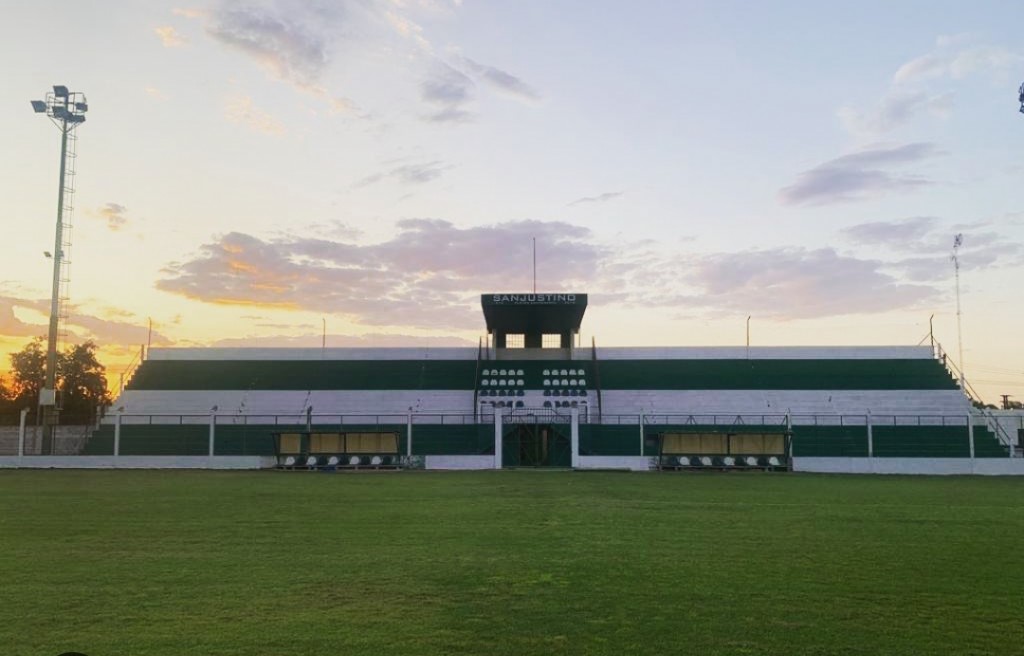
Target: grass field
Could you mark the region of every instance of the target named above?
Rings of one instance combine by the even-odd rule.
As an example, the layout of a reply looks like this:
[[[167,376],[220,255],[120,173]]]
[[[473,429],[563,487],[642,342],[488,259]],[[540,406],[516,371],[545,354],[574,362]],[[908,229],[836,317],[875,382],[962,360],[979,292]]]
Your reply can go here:
[[[75,649],[91,656],[155,654],[805,654],[1024,654],[1024,479],[724,474],[634,474],[507,471],[503,472],[364,474],[183,472],[0,471],[0,653],[47,655]]]

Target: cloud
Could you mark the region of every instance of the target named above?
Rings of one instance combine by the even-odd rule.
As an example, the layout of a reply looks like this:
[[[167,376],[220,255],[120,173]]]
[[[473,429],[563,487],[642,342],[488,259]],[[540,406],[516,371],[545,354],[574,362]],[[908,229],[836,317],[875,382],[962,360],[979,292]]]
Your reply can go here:
[[[123,346],[137,346],[146,342],[149,337],[148,326],[120,320],[98,317],[79,306],[75,305],[69,308],[69,315],[64,324],[69,334],[69,341],[80,342],[90,339],[104,347]],[[15,307],[37,312],[43,315],[44,322],[49,315],[49,300],[23,298],[12,296],[0,296],[0,336],[13,337],[28,337],[45,336],[48,328],[44,323],[35,324],[22,321],[15,315]],[[152,336],[153,343],[158,345],[169,344],[171,340],[155,330]],[[106,314],[120,314],[115,308],[106,308]],[[135,316],[130,313],[125,313],[129,316]]]
[[[572,206],[581,204],[602,203],[610,201],[623,195],[626,192],[619,191],[614,192],[607,192],[594,196],[580,198],[568,204],[567,206]]]
[[[224,110],[224,115],[227,120],[246,126],[260,133],[276,136],[284,135],[287,131],[283,123],[276,118],[254,106],[252,98],[240,94],[227,99]]]
[[[186,44],[187,40],[177,32],[173,26],[159,26],[153,30],[160,40],[164,47],[180,47]]]
[[[451,168],[438,160],[415,164],[403,164],[382,172],[373,174],[356,183],[356,186],[366,186],[380,181],[384,179],[391,179],[405,185],[423,184],[434,180],[440,177],[446,169]]]
[[[147,343],[150,338],[148,325],[115,320],[105,319],[87,314],[81,314],[76,312],[68,320],[69,325],[84,329],[88,337],[102,345],[136,346]],[[151,337],[152,343],[159,346],[172,344],[171,340],[158,331],[154,330]]]
[[[921,216],[894,221],[883,221],[863,223],[846,228],[841,231],[843,235],[855,243],[866,245],[904,245],[922,240],[934,230],[940,221],[934,217],[925,217]]]
[[[894,173],[880,168],[919,162],[935,156],[940,153],[932,143],[912,143],[900,146],[878,146],[842,156],[826,162],[800,174],[796,182],[780,191],[780,200],[786,205],[821,204],[859,200],[872,196],[893,192],[910,191],[932,183],[928,180],[918,176]]]
[[[425,118],[431,122],[465,122],[473,119],[473,114],[466,109],[466,105],[472,101],[475,91],[475,84],[468,76],[449,65],[439,62],[430,77],[420,84],[420,95],[422,100],[436,107],[434,111]]]
[[[172,8],[172,14],[192,19],[208,16],[205,10],[197,8]]]
[[[340,240],[291,238],[263,239],[235,231],[202,246],[194,257],[168,265],[157,285],[159,289],[209,303],[261,306],[344,314],[366,324],[470,329],[477,325],[479,293],[530,287],[531,236],[557,256],[541,262],[541,280],[557,281],[558,288],[568,288],[592,278],[610,251],[592,242],[588,230],[560,222],[520,221],[465,228],[437,219],[410,219],[399,222],[397,235],[387,241],[366,245]]]
[[[686,306],[703,313],[752,312],[781,319],[822,317],[881,312],[915,307],[938,299],[944,291],[926,281],[933,279],[920,273],[932,264],[852,256],[829,248],[814,249],[794,247],[705,254],[666,253],[656,244],[633,242],[601,243],[586,229],[561,222],[519,221],[464,228],[440,219],[411,219],[399,222],[397,234],[384,241],[365,245],[341,238],[314,239],[291,236],[264,238],[237,232],[225,234],[201,246],[196,254],[167,266],[156,286],[161,290],[206,303],[264,307],[343,315],[365,325],[467,330],[479,325],[479,293],[531,288],[531,237],[538,238],[541,289],[586,289],[607,304],[673,310]],[[866,240],[881,238],[886,228],[854,230]],[[918,235],[920,228],[910,227],[903,230]]]
[[[17,317],[14,311],[16,307],[26,307],[25,302],[20,299],[12,297],[0,296],[0,335],[10,337],[33,337],[44,335],[48,329],[46,325],[26,323]]]
[[[1019,243],[1004,241],[993,233],[978,233],[973,235],[964,235],[964,246],[960,249],[958,257],[961,271],[977,271],[999,266],[1024,264],[1021,256],[1024,252],[1024,247]],[[952,234],[934,235],[929,249],[925,243],[913,250],[920,253],[934,253],[930,256],[918,256],[903,258],[892,263],[891,268],[902,273],[907,279],[915,281],[937,281],[946,280],[952,277],[954,270],[950,255],[952,238]]]
[[[677,299],[680,304],[701,305],[740,313],[751,312],[774,318],[808,318],[882,312],[916,306],[936,299],[940,293],[932,286],[906,283],[884,272],[885,262],[842,255],[831,249],[778,248],[699,256],[685,277],[702,291],[701,295]]]
[[[358,106],[350,99],[332,94],[319,82],[332,62],[333,52],[341,41],[352,12],[364,7],[358,3],[343,3],[326,1],[296,2],[285,0],[257,3],[244,3],[233,0],[223,0],[213,12],[206,14],[206,32],[216,41],[252,59],[273,78],[290,84],[298,90],[325,102],[332,113],[357,113]]]
[[[846,107],[839,110],[839,116],[848,131],[857,134],[872,136],[891,131],[908,122],[919,114],[926,113],[941,117],[948,116],[953,106],[953,92],[931,93],[921,90],[896,90],[887,94],[874,110],[863,112],[852,108]]]
[[[216,40],[252,58],[275,77],[301,85],[311,85],[317,81],[330,60],[331,33],[339,24],[343,16],[340,3],[313,2],[309,3],[293,3],[279,2],[248,4],[237,2],[225,2],[215,9],[206,30]]]
[[[893,76],[892,82],[897,85],[903,85],[922,82],[938,78],[961,79],[978,72],[994,75],[1014,68],[1024,62],[1024,58],[1020,54],[1001,47],[982,45],[967,47],[952,51],[945,47],[957,43],[948,41],[940,41],[939,47],[934,51],[910,60],[899,67]]]
[[[97,217],[106,221],[108,229],[115,232],[120,230],[128,224],[127,209],[124,205],[112,202],[109,202],[90,213]]]
[[[480,63],[466,57],[459,57],[454,66],[436,59],[429,75],[420,85],[420,96],[423,101],[436,108],[424,118],[431,122],[444,123],[457,123],[468,122],[474,119],[475,115],[469,108],[476,95],[478,80],[506,95],[525,101],[536,101],[540,99],[540,94],[519,78],[498,68]]]
[[[903,126],[923,113],[946,118],[954,107],[954,93],[950,88],[953,83],[977,75],[985,75],[1001,84],[1011,71],[1024,64],[1024,56],[1001,47],[972,43],[974,37],[970,35],[939,36],[933,50],[910,60],[899,66],[891,78],[889,87],[873,110],[861,110],[851,107],[842,107],[837,113],[845,128],[853,134],[874,138]]]
[[[906,256],[887,263],[886,268],[897,272],[910,281],[939,281],[949,278],[953,271],[950,259],[954,235],[959,231],[965,236],[959,257],[962,270],[979,270],[995,266],[1020,264],[1020,256],[1024,251],[1024,247],[996,232],[982,230],[992,224],[981,223],[966,227],[943,225],[936,217],[914,217],[902,220],[863,223],[843,229],[840,233],[854,244],[880,249]]]
[[[467,57],[462,57],[462,63],[471,73],[495,88],[505,93],[522,100],[535,101],[540,99],[539,93],[521,79],[505,71],[492,66],[479,63]]]

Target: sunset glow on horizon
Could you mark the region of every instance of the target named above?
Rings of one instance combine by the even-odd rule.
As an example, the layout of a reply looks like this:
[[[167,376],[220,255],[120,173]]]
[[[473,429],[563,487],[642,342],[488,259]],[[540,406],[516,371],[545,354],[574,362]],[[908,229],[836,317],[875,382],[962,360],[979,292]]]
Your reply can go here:
[[[8,80],[0,110],[0,189],[9,239],[0,272],[0,348],[6,356],[46,332],[48,316],[58,173],[60,134],[28,105],[57,83],[88,95],[89,119],[79,128],[71,284],[70,341],[96,340],[112,384],[141,346],[476,346],[484,330],[480,294],[532,290],[535,238],[537,291],[589,293],[581,340],[588,345],[742,346],[749,330],[752,345],[915,345],[935,337],[955,360],[958,336],[952,248],[958,233],[966,379],[992,404],[1004,393],[1024,401],[1024,307],[1019,300],[1024,261],[1024,209],[1020,197],[1024,124],[1015,95],[1024,75],[1019,6],[996,2],[738,3],[484,2],[477,0],[260,1],[205,0],[198,2],[11,4],[5,12],[0,49]]]

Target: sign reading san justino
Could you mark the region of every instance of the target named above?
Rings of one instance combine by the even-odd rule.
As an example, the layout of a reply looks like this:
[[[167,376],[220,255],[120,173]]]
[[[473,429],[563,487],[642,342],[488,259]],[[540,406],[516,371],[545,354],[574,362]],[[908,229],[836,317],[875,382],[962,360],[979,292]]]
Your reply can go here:
[[[574,305],[578,303],[577,294],[532,294],[492,294],[484,297],[492,304],[497,305]]]

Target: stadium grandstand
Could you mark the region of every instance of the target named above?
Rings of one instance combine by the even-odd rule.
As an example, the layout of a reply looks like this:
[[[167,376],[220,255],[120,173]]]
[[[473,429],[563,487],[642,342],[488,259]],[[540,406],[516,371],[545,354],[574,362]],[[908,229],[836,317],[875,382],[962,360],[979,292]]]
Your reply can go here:
[[[579,343],[579,330],[587,305],[587,294],[484,294],[481,299],[487,334],[476,348],[153,348],[127,382],[109,414],[85,445],[85,455],[259,455],[278,467],[307,469],[378,468],[482,469],[516,467],[667,469],[789,469],[799,459],[890,458],[1007,458],[1016,455],[1018,434],[1001,426],[997,418],[977,410],[932,346],[854,347],[683,347],[609,348]]]

